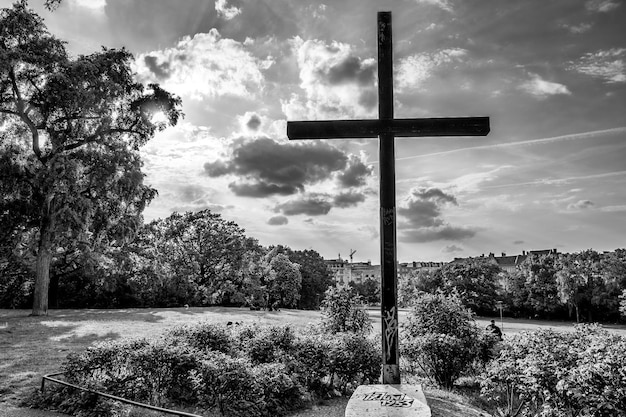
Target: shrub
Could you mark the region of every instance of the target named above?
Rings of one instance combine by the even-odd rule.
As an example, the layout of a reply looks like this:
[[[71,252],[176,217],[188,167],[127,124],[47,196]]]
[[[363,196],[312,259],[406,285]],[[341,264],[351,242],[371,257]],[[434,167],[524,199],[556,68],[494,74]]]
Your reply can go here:
[[[150,343],[145,339],[127,340],[115,342],[102,342],[88,348],[83,353],[70,353],[61,367],[68,381],[77,385],[85,386],[96,389],[103,389],[116,394],[124,394],[126,382],[132,378],[132,373],[128,365],[128,359],[133,352],[142,349]]]
[[[198,351],[184,345],[173,345],[161,340],[146,345],[141,349],[136,350],[129,355],[128,369],[133,378],[127,380],[127,385],[126,395],[156,405],[166,405],[172,403],[192,404],[198,399],[193,389],[192,372],[200,367],[199,360],[201,356]]]
[[[592,336],[589,345],[579,353],[576,367],[557,383],[556,389],[558,393],[566,398],[572,408],[584,415],[613,416],[626,416],[626,339],[615,335],[604,334],[603,336]]]
[[[259,386],[262,393],[263,405],[263,414],[270,416],[279,416],[284,414],[288,411],[301,408],[306,401],[307,396],[306,391],[298,380],[297,376],[290,373],[285,365],[276,363],[259,365],[252,370],[255,383]]]
[[[499,356],[488,364],[481,383],[483,395],[501,408],[502,414],[510,416],[537,415],[544,417],[554,417],[564,415],[621,416],[626,412],[626,341],[623,337],[612,335],[596,326],[582,325],[577,327],[575,332],[559,332],[544,330],[517,335],[503,343]]]
[[[414,366],[423,371],[426,376],[439,385],[450,389],[454,382],[472,363],[479,355],[478,347],[481,339],[481,334],[474,321],[471,312],[462,306],[460,300],[455,295],[447,296],[440,293],[434,294],[428,294],[422,293],[414,303],[408,318],[403,327],[402,355]]]
[[[200,362],[200,368],[194,372],[194,388],[199,397],[199,405],[204,408],[211,409],[217,407],[222,415],[245,416],[254,416],[261,415],[264,407],[261,388],[255,381],[251,363],[243,358],[235,358],[219,352],[211,352]]]
[[[364,383],[372,383],[379,379],[381,372],[381,359],[378,345],[363,335],[352,333],[340,333],[333,335],[331,340],[329,352],[329,365],[331,377],[334,373],[338,379],[337,383],[341,392],[346,392],[348,387],[355,386]]]
[[[254,364],[260,364],[281,361],[284,356],[290,353],[293,348],[295,337],[293,330],[288,326],[267,326],[259,328],[248,327],[246,326],[240,330],[237,337],[239,346],[238,347],[239,352],[249,359]]]
[[[359,296],[344,288],[339,289],[335,288],[329,288],[325,293],[325,298],[321,305],[322,313],[322,327],[324,331],[328,333],[349,332],[363,333],[368,334],[372,329],[372,325],[368,315]]]
[[[330,375],[330,357],[329,355],[331,343],[327,335],[317,334],[309,334],[307,335],[302,335],[294,341],[291,360],[289,364],[291,373],[298,375],[303,385],[313,393],[322,396],[326,395],[329,389],[328,385],[323,382],[324,378]]]
[[[186,326],[174,329],[161,338],[99,343],[80,353],[69,355],[63,367],[67,380],[80,386],[120,396],[127,399],[173,408],[183,407],[236,416],[276,416],[302,406],[317,395],[327,395],[337,389],[346,392],[351,385],[376,380],[380,373],[380,356],[377,345],[363,334],[349,333],[328,334],[311,332],[297,335],[289,326],[243,327],[229,330],[222,327],[203,323],[193,326]],[[129,407],[72,389],[52,387],[36,400],[41,405],[52,406],[73,415],[110,417],[128,414]]]
[[[167,338],[169,343],[174,344],[184,343],[200,351],[218,351],[224,353],[228,353],[232,350],[233,344],[230,330],[225,326],[206,322],[192,325],[185,325],[174,328],[167,333],[165,337]]]

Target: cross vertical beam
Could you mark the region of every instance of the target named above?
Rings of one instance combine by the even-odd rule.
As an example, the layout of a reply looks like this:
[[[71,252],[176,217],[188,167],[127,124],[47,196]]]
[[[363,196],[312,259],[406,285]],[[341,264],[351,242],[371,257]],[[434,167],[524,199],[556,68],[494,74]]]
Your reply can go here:
[[[396,210],[395,175],[395,142],[393,133],[381,133],[379,137],[379,182],[380,204],[381,260],[381,299],[382,353],[383,362],[382,379],[385,384],[400,384],[398,332],[397,289]],[[379,106],[379,121],[393,120],[393,63],[391,12],[378,12],[378,84]]]
[[[379,120],[287,121],[287,136],[292,140],[351,138],[379,138],[380,223],[381,279],[382,364],[383,366],[382,379],[383,384],[400,384],[398,330],[396,238],[395,167],[394,137],[459,136],[486,136],[490,130],[489,117],[461,117],[394,119],[393,108],[393,66],[391,12],[378,12],[378,74]]]

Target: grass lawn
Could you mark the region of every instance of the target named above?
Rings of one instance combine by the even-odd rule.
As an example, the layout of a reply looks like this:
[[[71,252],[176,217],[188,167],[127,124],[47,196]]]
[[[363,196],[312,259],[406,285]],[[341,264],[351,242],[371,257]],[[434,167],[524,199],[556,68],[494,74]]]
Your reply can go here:
[[[229,321],[253,324],[289,324],[300,329],[319,320],[320,311],[282,310],[278,312],[257,311],[241,308],[212,307],[207,308],[118,309],[112,310],[50,310],[48,317],[29,317],[29,310],[0,310],[0,416],[41,417],[56,414],[18,408],[21,400],[40,385],[42,375],[58,371],[62,362],[70,352],[81,351],[94,342],[127,338],[153,337],[176,325],[206,321],[225,324]],[[464,415],[479,415],[462,403],[462,398],[436,390],[426,391],[433,409],[433,415],[459,416]],[[543,327],[558,330],[572,330],[572,323],[504,319],[504,333],[509,334],[525,330],[535,330]],[[342,416],[347,399],[336,399],[296,414],[299,417]],[[376,332],[380,333],[379,309],[368,309]],[[626,336],[626,326],[605,326]],[[486,327],[491,318],[477,318],[478,325]],[[408,310],[400,310],[400,321],[408,315]],[[466,407],[456,412],[455,407]],[[500,325],[499,317],[496,321]]]

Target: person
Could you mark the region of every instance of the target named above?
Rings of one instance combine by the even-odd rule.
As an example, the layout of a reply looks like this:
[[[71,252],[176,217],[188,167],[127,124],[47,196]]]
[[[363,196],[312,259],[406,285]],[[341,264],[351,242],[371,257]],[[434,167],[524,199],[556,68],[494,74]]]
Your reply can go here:
[[[491,323],[487,326],[486,330],[490,332],[491,334],[496,336],[499,340],[502,340],[502,333],[500,328],[495,324],[495,320],[491,320]]]

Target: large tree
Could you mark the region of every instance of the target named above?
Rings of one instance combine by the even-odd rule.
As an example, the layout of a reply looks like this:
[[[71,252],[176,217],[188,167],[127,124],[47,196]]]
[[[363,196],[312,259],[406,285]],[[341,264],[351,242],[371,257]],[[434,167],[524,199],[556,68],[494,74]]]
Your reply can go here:
[[[307,310],[312,309],[318,309],[324,298],[325,291],[333,284],[332,274],[321,255],[316,251],[312,249],[300,250],[295,250],[278,244],[277,249],[278,253],[283,253],[288,256],[290,261],[299,265],[302,279],[298,308]]]
[[[455,262],[446,264],[434,272],[432,282],[440,282],[440,288],[447,296],[456,291],[464,305],[476,313],[481,314],[488,314],[494,310],[497,297],[497,283],[498,273],[501,272],[500,267],[486,259],[478,258],[474,258],[460,262]]]
[[[131,68],[132,56],[128,51],[104,48],[99,52],[75,58],[69,57],[63,42],[49,33],[40,17],[27,7],[26,0],[0,11],[0,125],[3,131],[0,155],[11,177],[2,176],[0,183],[2,195],[0,214],[4,218],[18,211],[22,217],[21,224],[36,231],[33,315],[47,315],[50,267],[56,254],[65,250],[62,244],[69,239],[97,245],[104,239],[122,241],[142,222],[141,212],[157,191],[144,184],[139,150],[158,130],[166,127],[166,122],[154,122],[152,116],[162,112],[169,124],[175,124],[181,115],[180,100],[153,84],[146,88],[134,80]]]
[[[563,307],[560,301],[556,279],[556,274],[557,270],[555,264],[558,258],[556,254],[540,255],[532,254],[523,261],[520,266],[513,281],[524,288],[520,292],[526,298],[518,300],[527,311],[539,317],[545,317],[550,318]]]
[[[174,213],[165,219],[160,219],[149,224],[159,245],[156,250],[161,260],[167,263],[173,275],[176,279],[189,281],[198,290],[195,299],[187,301],[205,305],[218,304],[243,304],[245,299],[243,294],[247,269],[250,261],[249,255],[259,251],[257,240],[245,236],[245,231],[234,222],[223,219],[220,215],[209,210],[196,212]]]
[[[571,316],[572,308],[575,312],[577,324],[580,320],[580,312],[581,304],[585,303],[588,307],[590,316],[593,303],[593,295],[596,289],[604,289],[604,284],[601,279],[600,262],[600,255],[596,252],[592,250],[588,250],[578,253],[560,255],[555,263],[556,275],[555,273],[557,288],[561,302],[567,305]]]

